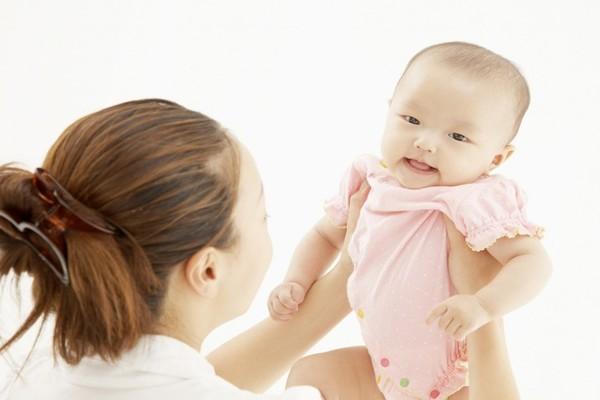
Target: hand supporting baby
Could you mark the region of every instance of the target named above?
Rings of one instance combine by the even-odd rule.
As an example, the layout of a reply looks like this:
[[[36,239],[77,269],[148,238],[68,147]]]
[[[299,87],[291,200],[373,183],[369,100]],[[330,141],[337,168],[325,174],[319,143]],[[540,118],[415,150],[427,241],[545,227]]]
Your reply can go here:
[[[448,217],[444,216],[450,252],[449,257],[449,272],[452,283],[458,294],[449,298],[435,307],[427,318],[425,323],[430,324],[439,317],[438,327],[457,340],[463,340],[471,333],[495,318],[477,293],[481,288],[490,283],[503,267],[489,252],[474,252],[467,246],[463,236],[456,228],[454,224]]]
[[[458,340],[461,340],[491,320],[499,318],[529,302],[541,291],[550,277],[552,268],[550,259],[540,242],[538,238],[525,235],[521,235],[514,237],[507,237],[499,239],[484,251],[472,254],[494,258],[501,266],[493,280],[475,292],[450,297],[436,306],[426,320],[427,325],[439,318],[438,324],[441,329]],[[452,259],[456,251],[464,252],[468,251],[464,240],[451,223],[446,219],[447,231],[449,235],[450,243],[449,267],[451,277],[453,266]]]

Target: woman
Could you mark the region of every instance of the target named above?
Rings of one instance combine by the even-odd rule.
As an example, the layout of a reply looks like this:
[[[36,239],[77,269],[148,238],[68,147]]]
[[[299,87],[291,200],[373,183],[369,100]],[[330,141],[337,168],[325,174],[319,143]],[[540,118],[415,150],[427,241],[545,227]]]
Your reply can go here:
[[[22,326],[0,349],[5,351],[39,319],[54,317],[53,346],[58,365],[53,367],[51,358],[30,360],[9,393],[9,399],[41,398],[48,399],[121,399],[130,398],[161,399],[171,396],[180,399],[320,399],[318,390],[308,387],[292,387],[280,395],[258,395],[280,377],[298,358],[350,311],[346,298],[331,295],[342,291],[352,267],[345,251],[331,271],[317,282],[294,320],[282,323],[266,319],[204,357],[199,354],[204,338],[216,327],[245,312],[257,291],[271,259],[271,242],[267,231],[262,183],[254,162],[246,148],[214,120],[166,100],[142,100],[120,104],[83,117],[67,128],[50,150],[41,168],[34,173],[8,166],[0,167],[0,275],[29,273],[33,278],[34,307]],[[472,374],[471,399],[492,399],[490,385],[513,386],[499,323],[493,323],[469,337],[472,365],[483,368]],[[455,284],[468,288],[478,275],[465,267]],[[365,186],[353,197],[352,218],[353,222],[368,190]],[[493,377],[484,365],[499,362],[507,374]],[[329,298],[327,309],[316,306],[321,298]],[[516,390],[501,398],[516,399]]]

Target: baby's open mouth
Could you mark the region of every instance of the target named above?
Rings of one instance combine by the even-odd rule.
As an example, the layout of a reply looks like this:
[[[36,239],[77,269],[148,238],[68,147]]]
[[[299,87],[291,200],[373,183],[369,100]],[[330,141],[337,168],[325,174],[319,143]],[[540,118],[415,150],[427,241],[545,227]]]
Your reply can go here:
[[[413,159],[405,158],[404,157],[404,162],[414,171],[418,173],[429,174],[431,174],[437,172],[437,169],[427,164]]]

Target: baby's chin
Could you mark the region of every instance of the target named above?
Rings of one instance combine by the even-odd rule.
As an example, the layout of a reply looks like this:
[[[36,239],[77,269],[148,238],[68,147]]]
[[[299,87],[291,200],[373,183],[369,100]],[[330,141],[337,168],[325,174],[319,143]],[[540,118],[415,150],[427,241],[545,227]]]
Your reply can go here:
[[[402,187],[409,189],[420,189],[428,187],[442,186],[447,187],[457,186],[469,184],[485,178],[490,175],[482,175],[479,177],[474,179],[466,177],[462,179],[456,179],[451,181],[447,181],[440,178],[438,173],[437,179],[427,180],[423,180],[405,179],[407,178],[397,174],[393,174],[396,179]]]
[[[410,178],[398,173],[391,173],[394,177],[402,187],[409,189],[419,189],[434,186],[440,186],[439,179],[433,179],[430,177],[427,179],[418,179]]]
[[[434,174],[422,177],[408,176],[400,171],[391,171],[394,177],[402,187],[409,189],[420,189],[428,187],[441,186],[457,186],[472,183],[487,176],[488,175],[482,175],[477,178],[467,177],[454,177],[454,179],[448,180],[442,178],[443,174],[438,171]]]

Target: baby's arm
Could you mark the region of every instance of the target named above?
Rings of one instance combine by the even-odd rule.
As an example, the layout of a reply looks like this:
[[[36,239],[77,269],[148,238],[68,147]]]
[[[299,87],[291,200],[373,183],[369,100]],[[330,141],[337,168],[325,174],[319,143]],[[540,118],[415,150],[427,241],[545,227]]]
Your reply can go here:
[[[551,275],[552,265],[548,255],[538,238],[526,236],[518,236],[513,238],[501,238],[491,245],[487,250],[502,266],[495,278],[473,295],[459,295],[451,297],[436,307],[427,319],[428,324],[440,316],[439,327],[460,340],[486,323],[504,315],[531,301],[544,287]]]
[[[295,250],[287,273],[282,284],[278,286],[271,292],[268,303],[270,314],[274,319],[283,320],[290,319],[304,299],[306,293],[313,284],[333,261],[342,247],[346,231],[345,227],[338,227],[325,215],[310,230],[303,238]]]

